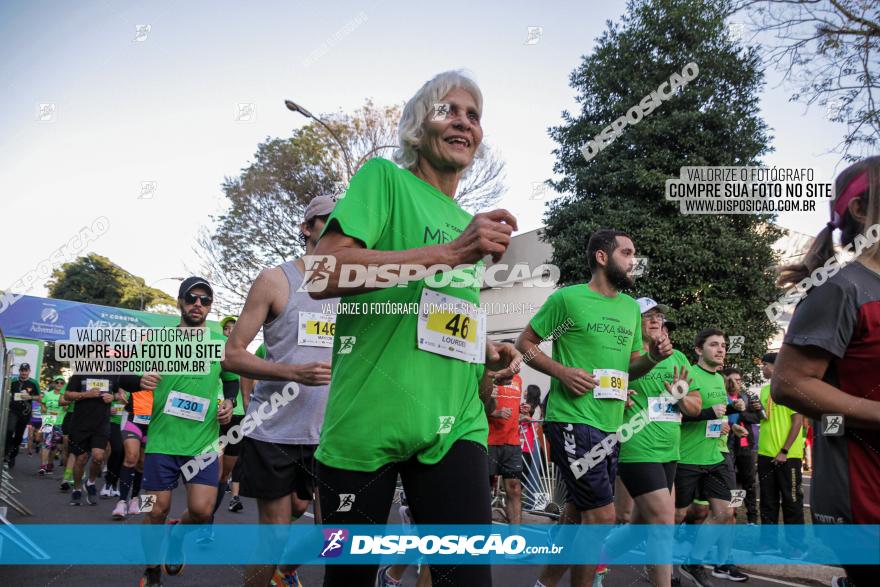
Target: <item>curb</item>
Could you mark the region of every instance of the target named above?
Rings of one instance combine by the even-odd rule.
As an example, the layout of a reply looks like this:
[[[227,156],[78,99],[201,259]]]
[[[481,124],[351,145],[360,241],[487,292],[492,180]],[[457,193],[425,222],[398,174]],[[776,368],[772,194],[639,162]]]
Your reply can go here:
[[[775,565],[737,565],[740,569],[748,573],[772,578],[804,581],[812,585],[819,585],[826,586],[831,585],[833,576],[846,576],[843,568],[824,565]]]

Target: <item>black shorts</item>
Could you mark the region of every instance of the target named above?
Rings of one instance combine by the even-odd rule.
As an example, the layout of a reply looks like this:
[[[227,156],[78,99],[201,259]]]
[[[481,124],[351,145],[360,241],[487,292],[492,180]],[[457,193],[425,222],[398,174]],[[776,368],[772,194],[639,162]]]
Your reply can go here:
[[[68,411],[64,416],[62,420],[61,428],[62,430],[62,434],[66,436],[70,434],[70,428],[73,418],[72,412]]]
[[[523,471],[523,454],[520,445],[488,445],[488,466],[490,476],[495,475],[500,475],[505,479],[520,479]]]
[[[677,465],[676,461],[662,463],[650,462],[634,462],[626,463],[622,462],[618,464],[618,473],[624,485],[632,498],[654,491],[665,488],[667,491],[671,491],[675,480]]]
[[[558,468],[567,489],[566,502],[571,503],[580,511],[595,509],[612,503],[614,499],[614,485],[616,476],[620,444],[615,439],[609,452],[598,446],[605,442],[609,444],[614,433],[605,432],[586,424],[572,424],[557,422],[544,422],[544,433],[550,444],[551,459]],[[604,455],[591,465],[584,464],[583,456],[592,453],[594,447]],[[572,469],[572,465],[576,460],[580,464],[577,476]]]
[[[700,465],[678,464],[675,479],[675,507],[679,509],[686,508],[696,499],[706,500],[717,499],[729,502],[731,498],[731,490],[736,488],[735,479],[726,461],[722,461],[713,465]]]
[[[315,462],[314,455],[317,445],[293,445],[262,442],[245,436],[241,443],[240,457],[236,465],[237,473],[240,477],[240,495],[247,497],[270,500],[280,498],[295,493],[301,500],[312,500],[316,484],[315,477]]]
[[[99,426],[95,429],[84,429],[72,428],[69,434],[69,449],[72,454],[79,456],[96,448],[105,450],[109,442],[110,432],[110,427],[109,422],[102,426]]]
[[[244,439],[242,437],[242,441],[235,443],[230,443],[225,446],[223,450],[223,456],[236,457],[240,456]],[[220,436],[225,435],[233,426],[240,425],[244,417],[243,415],[233,415],[229,424],[220,426]]]

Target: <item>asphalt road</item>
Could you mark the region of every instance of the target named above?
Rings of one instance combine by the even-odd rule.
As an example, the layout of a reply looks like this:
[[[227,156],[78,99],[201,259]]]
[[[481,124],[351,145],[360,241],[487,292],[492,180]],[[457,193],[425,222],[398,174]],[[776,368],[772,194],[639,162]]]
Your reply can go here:
[[[18,496],[35,514],[26,519],[10,509],[9,518],[13,524],[58,524],[73,523],[140,524],[141,516],[132,517],[122,522],[112,521],[110,514],[116,500],[102,500],[95,506],[72,507],[68,505],[69,493],[59,492],[60,473],[42,478],[37,475],[38,463],[37,458],[21,454],[18,459],[14,474],[14,485],[22,491]],[[106,566],[42,565],[0,566],[0,585],[7,587],[92,587],[96,585],[133,586],[138,584],[143,568],[113,565],[111,560]],[[164,578],[165,587],[204,586],[241,586],[242,566],[199,566],[189,565],[181,576]],[[495,587],[533,587],[540,569],[536,566],[514,565],[498,565],[493,568],[493,579]],[[615,566],[603,584],[607,587],[633,587],[649,585],[636,567]],[[217,522],[224,524],[257,524],[256,502],[244,497],[244,510],[240,513],[231,513],[227,511],[228,495],[217,515]],[[300,568],[300,577],[305,587],[320,586],[324,571],[319,565]],[[182,487],[176,490],[173,499],[172,517],[179,516],[185,502],[185,494]],[[778,587],[779,583],[753,578],[747,584],[757,587]],[[415,571],[411,568],[404,580],[404,585],[415,586]],[[396,506],[392,510],[389,520],[399,522]],[[560,586],[569,586],[567,575]],[[730,585],[725,581],[717,580],[718,585]],[[298,523],[310,523],[309,519],[304,518]],[[800,585],[793,582],[785,582],[789,585]]]

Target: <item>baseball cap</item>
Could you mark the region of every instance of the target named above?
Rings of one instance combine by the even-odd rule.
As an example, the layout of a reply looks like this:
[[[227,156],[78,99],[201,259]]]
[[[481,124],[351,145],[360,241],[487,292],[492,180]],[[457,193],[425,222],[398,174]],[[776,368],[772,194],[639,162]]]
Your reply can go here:
[[[640,313],[643,314],[653,309],[658,309],[661,313],[666,314],[670,312],[670,308],[668,306],[661,304],[650,298],[646,297],[643,297],[636,300],[640,308]]]
[[[329,196],[317,196],[310,201],[305,210],[304,215],[304,222],[308,222],[317,216],[326,216],[332,213],[336,203],[336,199]]]
[[[220,322],[221,329],[225,327],[227,323],[232,322],[237,322],[238,318],[239,317],[231,315],[223,318]]]
[[[762,362],[767,363],[774,364],[778,355],[778,353],[774,352],[769,352],[765,354],[764,354],[762,358]]]
[[[64,377],[59,375],[53,378],[53,382],[56,381],[60,381],[64,382],[65,380],[65,378]]]
[[[28,362],[27,364],[25,361],[25,363],[21,363],[19,367],[19,371],[27,369],[28,370],[32,369]]]
[[[208,281],[202,277],[192,276],[185,279],[181,284],[179,289],[178,298],[183,298],[185,294],[195,287],[198,286],[204,287],[213,298],[214,293]]]

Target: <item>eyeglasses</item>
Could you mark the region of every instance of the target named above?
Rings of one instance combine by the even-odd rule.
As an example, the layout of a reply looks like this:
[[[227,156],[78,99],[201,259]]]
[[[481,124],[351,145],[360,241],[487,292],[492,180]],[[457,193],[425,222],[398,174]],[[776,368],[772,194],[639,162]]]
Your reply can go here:
[[[666,317],[662,314],[658,313],[652,313],[645,316],[644,315],[644,320],[650,320],[664,322]]]
[[[184,296],[184,300],[186,304],[190,305],[194,304],[198,300],[200,301],[202,306],[210,306],[213,301],[212,297],[205,295],[198,295],[187,292]]]

